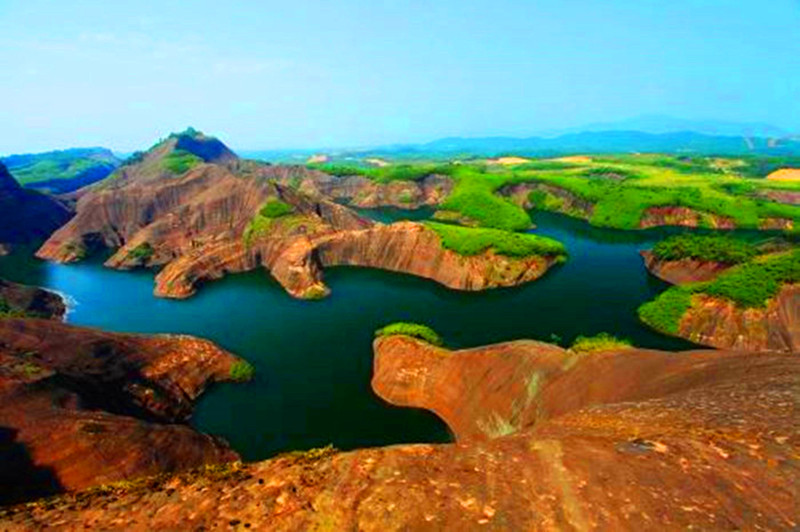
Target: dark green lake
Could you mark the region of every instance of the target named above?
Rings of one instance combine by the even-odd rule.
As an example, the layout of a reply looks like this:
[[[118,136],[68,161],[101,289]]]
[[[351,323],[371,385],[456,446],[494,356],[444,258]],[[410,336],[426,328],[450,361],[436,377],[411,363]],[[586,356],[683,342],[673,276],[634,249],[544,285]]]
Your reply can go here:
[[[281,451],[332,445],[342,449],[406,442],[449,442],[449,431],[435,415],[424,411],[392,407],[375,396],[370,387],[372,360],[371,344],[374,330],[393,321],[419,321],[433,326],[452,347],[464,347],[522,338],[548,340],[559,337],[565,345],[577,336],[606,332],[631,339],[638,346],[676,350],[693,347],[686,342],[654,333],[636,321],[636,308],[667,287],[646,273],[638,252],[672,231],[627,232],[594,228],[585,223],[558,215],[543,213],[535,215],[536,232],[564,242],[571,259],[539,280],[522,287],[477,293],[454,292],[429,281],[399,274],[355,268],[328,269],[325,280],[332,290],[330,298],[312,302],[293,300],[264,271],[235,275],[205,285],[196,296],[183,302],[154,298],[152,271],[119,272],[102,267],[99,259],[69,266],[46,263],[20,255],[0,258],[0,277],[55,289],[75,300],[68,322],[123,332],[184,333],[202,336],[249,360],[257,370],[255,381],[245,384],[223,384],[210,389],[199,401],[193,423],[198,429],[225,437],[246,460],[263,459]],[[399,211],[385,210],[371,214],[386,221],[407,215]]]

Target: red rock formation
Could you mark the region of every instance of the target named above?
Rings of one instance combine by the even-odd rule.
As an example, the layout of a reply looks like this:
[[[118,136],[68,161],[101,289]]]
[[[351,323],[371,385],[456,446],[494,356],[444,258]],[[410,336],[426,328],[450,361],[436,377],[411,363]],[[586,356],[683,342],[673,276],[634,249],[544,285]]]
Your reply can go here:
[[[61,320],[66,313],[66,306],[61,296],[52,292],[39,288],[14,283],[0,279],[0,302],[8,306],[9,310],[49,319]]]
[[[299,183],[295,177],[282,181],[285,186],[292,183],[305,193],[349,201],[351,205],[363,208],[373,208],[389,206],[406,209],[414,209],[424,206],[435,206],[442,202],[452,191],[454,184],[452,179],[445,176],[433,174],[416,181],[398,180],[385,183],[379,183],[362,176],[337,177],[319,172],[310,172]]]
[[[0,162],[0,247],[7,252],[9,244],[21,244],[45,239],[54,231],[69,220],[71,213],[65,205],[47,195],[34,191],[23,189],[15,180],[4,165]]]
[[[437,234],[420,223],[401,222],[389,225],[378,225],[369,229],[322,232],[313,235],[273,236],[248,246],[239,241],[210,246],[172,262],[156,277],[156,295],[168,297],[187,297],[193,294],[197,282],[218,278],[225,272],[247,271],[262,265],[295,298],[321,298],[329,292],[322,280],[322,268],[334,266],[361,266],[411,274],[433,280],[453,289],[473,291],[505,286],[514,286],[540,278],[556,261],[555,257],[534,256],[523,258],[515,258],[498,255],[491,250],[475,256],[463,256],[444,248]]]
[[[565,189],[547,184],[530,182],[504,186],[499,191],[501,195],[509,197],[513,202],[526,209],[530,209],[534,207],[530,200],[530,193],[534,191],[540,191],[556,199],[557,204],[557,211],[567,215],[587,220],[590,219],[594,210],[594,204]]]
[[[645,210],[639,223],[639,228],[646,228],[662,226],[673,226],[696,227],[706,226],[717,229],[733,229],[736,227],[733,219],[715,214],[698,211],[687,207],[669,206],[662,207],[650,207]]]
[[[794,222],[792,219],[784,218],[765,218],[760,221],[759,225],[759,229],[766,230],[771,230],[790,231],[794,229]]]
[[[641,251],[640,253],[649,272],[663,280],[672,284],[685,284],[695,282],[702,282],[711,280],[715,278],[721,273],[731,267],[731,265],[710,261],[704,261],[693,259],[685,259],[668,261],[657,259],[651,251]]]
[[[793,407],[800,380],[800,357],[718,352],[667,353],[641,350],[612,351],[579,356],[531,341],[449,353],[401,337],[377,341],[375,389],[390,400],[450,412],[460,443],[449,445],[411,445],[306,456],[286,456],[232,470],[225,474],[179,476],[133,488],[19,507],[0,517],[7,529],[34,527],[55,523],[68,528],[113,528],[117,522],[136,530],[213,528],[220,526],[283,530],[335,529],[340,530],[671,530],[790,529],[800,522],[796,488],[800,483],[799,409]],[[514,433],[487,439],[477,421],[491,416],[493,411],[512,412],[517,407],[523,422]],[[525,384],[531,372],[540,372],[535,387]]]
[[[766,351],[800,353],[800,285],[784,285],[778,295],[769,301],[766,308],[740,308],[730,301],[700,294],[693,296],[693,305],[681,319],[678,335],[699,344],[720,348],[759,352]]]
[[[405,223],[372,228],[373,223],[354,214],[350,209],[322,198],[318,193],[335,189],[319,172],[296,167],[250,166],[231,171],[230,165],[201,164],[181,176],[157,179],[150,177],[165,149],[160,146],[145,157],[145,162],[120,171],[128,173],[79,197],[75,219],[55,233],[37,253],[38,257],[64,262],[79,260],[96,246],[117,249],[105,265],[115,268],[164,265],[156,278],[156,295],[180,298],[192,296],[198,283],[222,277],[226,274],[264,267],[295,297],[318,298],[329,293],[321,278],[322,267],[345,265],[372,267],[429,277],[453,289],[474,290],[520,284],[540,277],[554,261],[546,256],[515,260],[489,252],[466,258],[444,249],[437,235],[420,224]],[[415,198],[423,203],[449,190],[450,181],[431,176],[417,183],[388,184],[371,192],[387,201],[406,186],[420,187]],[[271,221],[267,232],[251,238],[246,235],[252,220],[269,198],[278,198],[292,206],[293,215]],[[303,183],[316,183],[318,190],[311,196],[294,188],[303,189]]]
[[[0,486],[3,497],[12,498],[40,491],[77,490],[98,484],[237,459],[237,455],[221,440],[199,433],[182,424],[191,414],[194,401],[211,382],[229,379],[230,371],[237,358],[207,341],[187,336],[162,335],[156,336],[127,335],[74,327],[51,320],[25,319],[0,319],[0,425],[6,432],[5,451],[12,445],[29,463],[29,476],[16,478],[11,485]],[[44,485],[38,482],[41,472],[46,472]]]
[[[776,202],[794,205],[800,205],[800,191],[773,189],[768,189],[763,191],[763,196]]]

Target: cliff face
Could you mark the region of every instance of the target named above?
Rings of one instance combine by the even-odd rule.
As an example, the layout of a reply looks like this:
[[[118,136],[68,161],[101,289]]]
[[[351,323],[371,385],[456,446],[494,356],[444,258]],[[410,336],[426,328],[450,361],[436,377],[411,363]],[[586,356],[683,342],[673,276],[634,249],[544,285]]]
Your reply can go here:
[[[642,251],[640,253],[649,272],[663,280],[672,284],[685,284],[695,282],[702,282],[711,280],[715,278],[724,271],[730,268],[730,265],[722,263],[710,261],[703,261],[692,259],[685,259],[669,261],[661,260],[655,257],[651,251]]]
[[[47,238],[51,233],[70,219],[71,213],[65,205],[54,199],[41,193],[23,189],[14,179],[4,165],[0,162],[0,246],[5,247],[9,245],[26,243]]]
[[[398,180],[385,183],[379,183],[362,176],[351,176],[339,177],[313,171],[300,180],[284,181],[283,185],[294,184],[305,193],[333,198],[339,200],[346,200],[355,207],[368,208],[384,207],[388,206],[406,209],[414,209],[424,206],[435,206],[442,202],[452,191],[454,184],[452,179],[446,176],[433,174],[416,181]]]
[[[62,320],[66,312],[66,305],[60,296],[52,292],[39,288],[14,283],[0,279],[0,306],[6,306],[7,310],[48,319]]]
[[[378,225],[365,229],[318,232],[313,235],[288,235],[277,233],[249,246],[241,242],[223,243],[183,257],[169,264],[157,277],[156,294],[167,297],[186,297],[194,293],[196,284],[202,281],[220,277],[225,272],[247,271],[262,266],[295,298],[320,298],[330,293],[322,280],[324,267],[343,266],[367,267],[411,274],[430,279],[453,289],[473,291],[506,286],[514,286],[540,278],[556,261],[554,257],[533,256],[524,258],[505,257],[489,251],[473,256],[462,256],[444,248],[435,232],[418,223],[401,222],[389,225]]]
[[[764,308],[741,308],[731,301],[702,294],[693,294],[691,306],[680,320],[677,335],[698,344],[723,349],[734,349],[756,352],[768,351],[793,353],[800,352],[800,287],[787,283],[780,291]],[[673,261],[660,261],[649,251],[642,251],[641,255],[649,272],[670,283],[678,285],[712,280],[732,266],[721,263],[688,259]]]
[[[800,352],[800,285],[784,285],[776,297],[769,301],[766,308],[739,308],[733,302],[703,295],[694,295],[692,306],[682,318],[679,327],[679,335],[699,344],[720,348],[759,352],[768,351],[796,353]]]
[[[670,226],[699,227],[704,226],[716,229],[734,229],[736,226],[733,219],[710,213],[698,211],[687,207],[671,206],[663,207],[651,207],[646,209],[643,214],[639,224],[639,228],[648,228],[662,226]]]
[[[540,192],[543,196],[544,208],[586,220],[590,219],[594,210],[594,204],[565,189],[541,183],[521,183],[513,185],[508,185],[500,189],[500,194],[509,197],[513,202],[526,209],[536,208],[542,208],[543,206],[534,205],[530,198],[531,192]]]
[[[5,500],[64,490],[78,490],[91,486],[135,477],[196,467],[202,464],[234,460],[238,457],[223,441],[197,432],[182,423],[191,415],[194,401],[211,382],[229,379],[230,369],[238,359],[207,341],[187,336],[146,336],[119,334],[75,327],[50,320],[28,319],[0,319],[0,425],[3,429],[3,445],[0,461],[9,466],[0,476],[2,496]],[[5,477],[10,470],[13,478]]]
[[[796,488],[800,483],[798,427],[800,416],[792,401],[800,383],[800,358],[789,356],[697,351],[677,354],[633,349],[576,356],[559,348],[534,342],[516,342],[457,352],[435,349],[408,338],[395,337],[376,341],[374,389],[388,401],[432,409],[446,416],[460,442],[449,445],[407,445],[347,452],[289,455],[216,474],[177,476],[136,487],[15,508],[1,517],[8,528],[57,523],[76,529],[86,524],[102,529],[123,522],[131,529],[210,528],[220,525],[258,529],[297,530],[319,529],[398,530],[585,530],[786,529],[800,521]],[[504,434],[486,434],[481,420],[503,418],[515,410],[520,411],[518,430]]]

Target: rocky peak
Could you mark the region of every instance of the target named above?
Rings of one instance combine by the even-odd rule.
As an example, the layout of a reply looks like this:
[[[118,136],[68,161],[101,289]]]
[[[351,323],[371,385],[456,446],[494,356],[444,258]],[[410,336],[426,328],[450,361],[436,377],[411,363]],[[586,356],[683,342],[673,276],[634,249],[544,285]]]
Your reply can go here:
[[[10,173],[5,165],[0,161],[0,193],[11,191],[18,191],[21,187]]]

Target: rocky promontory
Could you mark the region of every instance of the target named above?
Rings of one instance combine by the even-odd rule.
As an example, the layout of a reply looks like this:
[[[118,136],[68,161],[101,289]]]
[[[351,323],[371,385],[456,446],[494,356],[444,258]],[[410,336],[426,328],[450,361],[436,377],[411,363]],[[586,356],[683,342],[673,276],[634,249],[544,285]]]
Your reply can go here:
[[[95,485],[233,460],[239,458],[224,441],[195,431],[185,424],[193,409],[193,402],[210,383],[232,379],[232,368],[244,362],[205,340],[184,335],[162,335],[150,336],[114,333],[71,326],[53,320],[13,318],[2,318],[0,322],[0,424],[3,442],[0,460],[3,464],[0,491],[4,502],[57,492],[80,490]]]
[[[60,320],[64,318],[67,308],[63,299],[60,295],[44,289],[15,283],[0,279],[0,315],[9,315],[35,317]]]
[[[791,246],[774,252],[742,242],[722,238],[683,235],[665,240],[650,251],[642,252],[646,268],[653,274],[676,285],[639,309],[639,316],[645,323],[662,332],[684,338],[699,344],[719,348],[752,351],[800,352],[800,250],[793,250]]]
[[[733,265],[722,262],[710,260],[703,260],[692,258],[685,258],[674,260],[666,260],[658,258],[651,250],[644,250],[640,252],[644,262],[645,266],[651,274],[671,284],[683,284],[695,282],[702,282],[711,280],[729,268]]]
[[[636,349],[579,353],[536,342],[515,342],[460,351],[448,351],[408,337],[392,336],[377,340],[373,385],[377,393],[393,403],[432,409],[448,422],[458,438],[457,444],[396,446],[339,453],[329,450],[287,454],[268,461],[215,471],[173,476],[9,509],[0,518],[8,529],[58,523],[65,528],[110,528],[122,523],[134,530],[229,527],[289,530],[327,529],[392,530],[668,530],[787,529],[800,523],[796,487],[800,482],[798,426],[800,411],[792,405],[800,380],[800,359],[787,355],[713,351],[674,353]]]
[[[348,197],[347,178],[337,178],[306,167],[274,166],[239,160],[216,140],[197,133],[173,136],[119,169],[111,177],[80,196],[75,217],[50,237],[37,253],[40,258],[62,262],[78,261],[99,248],[115,251],[105,264],[112,268],[163,267],[156,277],[155,295],[178,298],[191,297],[200,283],[232,273],[265,268],[293,297],[318,298],[329,293],[321,278],[324,267],[355,266],[377,268],[427,277],[453,289],[474,290],[517,285],[538,278],[565,254],[562,249],[554,255],[532,253],[524,256],[503,254],[490,246],[478,253],[462,254],[447,248],[435,231],[420,223],[400,223],[384,226],[361,217],[352,210],[329,199]],[[404,206],[437,201],[451,189],[450,179],[434,175],[411,181],[372,184],[373,206],[394,203],[389,199],[406,190],[414,200]],[[223,154],[209,159],[208,153]]]

